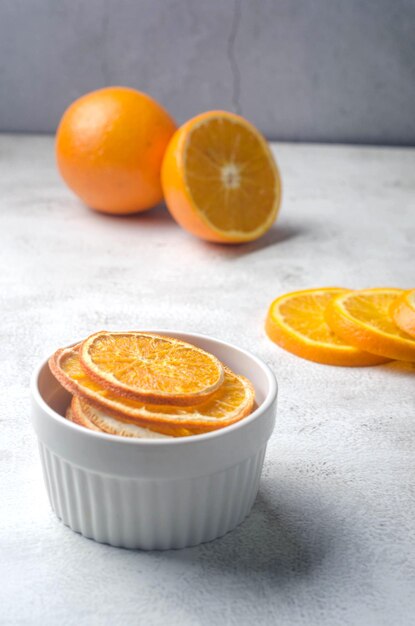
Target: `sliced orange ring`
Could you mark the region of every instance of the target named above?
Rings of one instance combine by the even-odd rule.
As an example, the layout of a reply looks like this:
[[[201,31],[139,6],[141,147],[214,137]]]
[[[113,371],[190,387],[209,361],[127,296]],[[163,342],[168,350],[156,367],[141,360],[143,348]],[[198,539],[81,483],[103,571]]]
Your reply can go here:
[[[72,401],[72,407],[73,421],[80,424],[85,425],[89,428],[103,432],[120,436],[144,439],[155,439],[172,438],[172,436],[160,433],[138,425],[133,423],[126,423],[108,415],[99,408],[94,406],[86,400],[74,397]]]
[[[73,394],[87,400],[107,413],[125,421],[133,421],[144,427],[151,428],[163,433],[182,436],[218,429],[240,420],[251,412],[254,404],[255,394],[253,386],[246,378],[237,375],[225,368],[224,382],[211,399],[191,407],[145,404],[132,399],[115,395],[112,391],[102,387],[86,373],[81,364],[79,354],[79,345],[59,350],[49,360],[50,369],[63,387]]]
[[[155,404],[171,404],[185,406],[194,405],[207,399],[220,387],[224,378],[224,368],[217,358],[201,349],[180,340],[148,333],[136,332],[110,332],[102,331],[91,336],[81,343],[80,356],[82,365],[91,377],[102,386],[118,395],[133,398],[140,401]]]
[[[266,320],[266,331],[271,340],[286,350],[305,359],[320,363],[341,366],[366,366],[379,364],[389,360],[382,357],[376,356],[351,346],[336,335],[330,328],[325,319],[325,311],[328,304],[338,295],[349,292],[340,288],[322,288],[294,292],[278,297],[271,305]]]
[[[390,312],[394,321],[398,327],[412,337],[415,337],[415,289],[410,291],[405,292],[392,303]]]
[[[390,309],[396,299],[403,295],[403,290],[391,288],[374,288],[341,294],[332,301],[327,308],[326,319],[334,332],[355,347],[387,358],[408,361],[415,361],[415,340],[397,327],[390,315]]]

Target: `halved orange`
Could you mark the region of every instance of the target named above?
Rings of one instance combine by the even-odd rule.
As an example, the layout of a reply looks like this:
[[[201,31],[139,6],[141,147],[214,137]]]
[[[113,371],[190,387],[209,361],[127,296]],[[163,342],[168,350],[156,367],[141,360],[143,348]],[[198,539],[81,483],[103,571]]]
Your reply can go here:
[[[398,327],[412,337],[415,337],[415,289],[410,291],[405,292],[392,303],[390,312],[394,321]]]
[[[120,436],[137,438],[156,439],[170,438],[173,436],[163,434],[138,425],[133,423],[126,423],[108,415],[101,409],[80,398],[74,397],[72,401],[72,409],[73,421],[83,425],[90,424],[89,428]]]
[[[341,366],[363,366],[374,365],[385,362],[387,359],[373,355],[350,346],[332,331],[325,320],[325,308],[337,295],[349,292],[340,288],[321,288],[292,292],[279,297],[271,305],[266,320],[266,331],[271,340],[286,350],[303,358],[320,363]]]
[[[274,222],[280,206],[281,186],[279,171],[267,142],[258,130],[243,117],[224,111],[211,111],[197,116],[186,123],[174,134],[164,156],[162,168],[162,184],[166,203],[170,212],[178,223],[193,234],[209,241],[228,243],[236,243],[254,240],[264,234]]]
[[[415,361],[415,340],[406,333],[399,329],[390,316],[390,309],[394,302],[403,294],[403,290],[392,288],[373,288],[340,294],[329,303],[326,313],[326,318],[332,330],[346,341],[357,348],[391,359],[407,361]]]
[[[110,332],[102,331],[91,336],[81,343],[80,356],[82,365],[91,377],[102,386],[112,391],[116,394],[155,404],[193,405],[206,399],[214,393],[222,383],[224,378],[224,368],[216,357],[192,345],[177,339],[140,332]]]
[[[224,382],[211,398],[204,402],[191,407],[147,404],[125,397],[116,396],[113,391],[102,387],[85,372],[80,362],[78,346],[58,350],[49,361],[50,369],[65,389],[120,420],[133,422],[143,427],[174,436],[185,436],[218,429],[240,420],[251,412],[254,404],[255,394],[252,384],[245,378],[237,375],[225,368]]]

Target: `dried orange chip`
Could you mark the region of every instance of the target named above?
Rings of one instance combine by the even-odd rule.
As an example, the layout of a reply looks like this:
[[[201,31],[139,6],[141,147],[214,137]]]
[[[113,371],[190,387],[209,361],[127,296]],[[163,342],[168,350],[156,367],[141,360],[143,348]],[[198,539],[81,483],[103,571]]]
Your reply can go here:
[[[289,293],[279,297],[271,304],[266,321],[266,332],[273,341],[286,350],[303,358],[320,363],[341,366],[365,366],[379,364],[388,360],[353,347],[344,341],[331,330],[325,319],[325,311],[328,304],[339,294],[348,293],[342,288],[320,288]]]
[[[223,366],[216,357],[188,343],[172,338],[139,332],[111,332],[101,331],[88,338],[81,344],[80,355],[82,365],[92,378],[105,388],[111,390],[116,394],[155,404],[193,405],[203,401],[213,394],[223,382],[224,374]]]
[[[91,424],[89,428],[116,435],[127,437],[153,439],[171,438],[173,436],[160,433],[138,425],[133,423],[126,423],[106,414],[105,412],[86,401],[76,397],[72,399],[72,412],[74,421],[83,425]]]
[[[224,382],[211,398],[200,404],[192,406],[181,406],[145,404],[133,399],[115,395],[113,391],[102,387],[86,373],[81,364],[78,345],[57,351],[49,361],[50,368],[63,387],[73,394],[79,396],[118,418],[137,422],[141,426],[153,427],[160,432],[181,436],[203,432],[223,427],[241,419],[250,413],[254,404],[255,393],[252,384],[245,378],[237,375],[225,368]],[[161,429],[170,425],[173,430]]]
[[[399,329],[390,316],[390,309],[396,299],[403,295],[403,290],[392,288],[375,288],[346,293],[338,296],[328,306],[326,313],[327,320],[333,331],[345,340],[356,347],[384,357],[406,361],[415,361],[415,340],[406,333]]]
[[[408,334],[412,337],[415,337],[415,289],[410,291],[405,292],[392,303],[390,312],[394,321],[400,329]]]
[[[102,429],[93,423],[88,417],[88,415],[81,412],[77,410],[76,402],[76,398],[73,396],[71,403],[68,408],[66,412],[66,419],[74,423],[84,427],[90,430],[98,431],[102,432]]]
[[[73,415],[72,411],[71,404],[67,407],[65,414],[65,418],[69,421],[73,421]]]

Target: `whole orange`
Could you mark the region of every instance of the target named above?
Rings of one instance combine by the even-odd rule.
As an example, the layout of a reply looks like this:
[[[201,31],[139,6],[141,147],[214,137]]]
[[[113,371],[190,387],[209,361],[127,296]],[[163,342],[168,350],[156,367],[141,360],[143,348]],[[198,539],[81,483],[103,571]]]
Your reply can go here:
[[[109,87],[86,94],[71,104],[62,117],[56,134],[56,153],[58,168],[65,182],[84,203],[95,210],[115,214],[126,214],[149,209],[161,201],[163,197],[160,178],[161,165],[166,147],[176,128],[175,123],[163,107],[149,96],[134,89],[123,87]]]

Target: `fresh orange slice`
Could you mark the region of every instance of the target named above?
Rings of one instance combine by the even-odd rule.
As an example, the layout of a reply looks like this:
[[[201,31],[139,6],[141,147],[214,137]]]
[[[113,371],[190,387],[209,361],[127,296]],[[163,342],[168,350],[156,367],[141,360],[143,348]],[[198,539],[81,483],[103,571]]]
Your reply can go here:
[[[281,190],[280,176],[274,159],[266,140],[255,127],[242,117],[225,111],[211,111],[197,116],[186,123],[175,133],[167,148],[162,164],[162,183],[165,200],[169,210],[178,223],[193,234],[209,241],[228,243],[246,242],[256,239],[265,233],[274,222],[280,206]]]
[[[283,348],[292,353],[303,358],[320,363],[341,366],[362,366],[373,365],[385,362],[387,359],[373,355],[350,346],[336,335],[330,328],[325,319],[325,308],[338,294],[349,293],[345,290],[340,288],[322,288],[293,292],[279,297],[271,304],[266,321],[266,331],[271,340]]]
[[[393,302],[391,306],[390,312],[394,321],[398,327],[412,337],[415,337],[415,290],[404,292],[404,293]]]
[[[137,332],[110,332],[102,331],[91,336],[82,343],[80,350],[81,363],[90,376],[102,386],[112,391],[116,394],[155,404],[193,405],[206,399],[214,393],[223,382],[224,374],[223,366],[215,356],[183,341],[153,334]]]
[[[72,401],[72,409],[73,421],[83,425],[90,424],[89,428],[120,436],[144,439],[155,439],[172,438],[172,436],[163,434],[137,425],[133,423],[126,423],[108,415],[100,409],[94,406],[87,401],[74,397]]]
[[[401,289],[387,288],[375,288],[344,293],[335,298],[329,305],[326,312],[326,318],[333,331],[355,347],[387,358],[408,361],[415,361],[415,340],[397,327],[390,315],[390,309],[396,299],[404,294]]]
[[[64,388],[120,420],[133,422],[143,427],[174,436],[185,436],[218,429],[240,420],[251,412],[254,404],[255,394],[252,384],[245,378],[237,375],[225,368],[224,382],[211,398],[192,407],[146,404],[129,398],[117,396],[110,390],[101,387],[84,370],[80,362],[79,345],[57,351],[49,361],[50,369]]]

